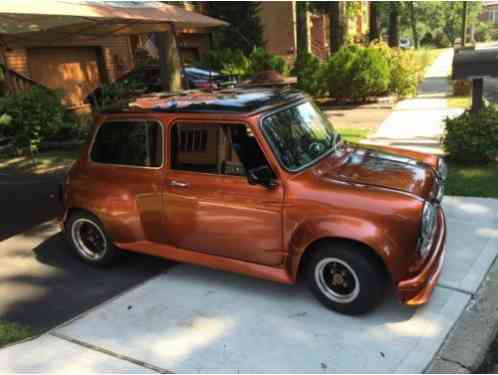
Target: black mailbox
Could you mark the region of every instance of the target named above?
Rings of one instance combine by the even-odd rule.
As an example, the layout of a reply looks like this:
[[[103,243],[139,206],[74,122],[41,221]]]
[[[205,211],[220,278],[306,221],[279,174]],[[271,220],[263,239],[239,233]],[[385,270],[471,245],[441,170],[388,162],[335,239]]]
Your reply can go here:
[[[452,79],[469,79],[489,77],[498,77],[498,48],[496,49],[486,49],[474,50],[468,49],[456,50],[453,61],[453,70]]]
[[[463,79],[472,80],[473,84],[472,89],[472,111],[477,112],[481,109],[483,98],[483,77],[498,77],[498,48],[492,48],[488,49],[466,49],[456,50],[453,61],[452,80]]]

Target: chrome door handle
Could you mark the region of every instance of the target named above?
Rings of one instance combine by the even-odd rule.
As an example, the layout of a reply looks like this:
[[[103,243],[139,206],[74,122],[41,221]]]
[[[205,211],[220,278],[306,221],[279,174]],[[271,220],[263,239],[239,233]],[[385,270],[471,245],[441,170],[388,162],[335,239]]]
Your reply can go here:
[[[171,181],[170,182],[170,186],[173,187],[183,188],[187,188],[191,185],[189,183],[178,181],[173,180]]]

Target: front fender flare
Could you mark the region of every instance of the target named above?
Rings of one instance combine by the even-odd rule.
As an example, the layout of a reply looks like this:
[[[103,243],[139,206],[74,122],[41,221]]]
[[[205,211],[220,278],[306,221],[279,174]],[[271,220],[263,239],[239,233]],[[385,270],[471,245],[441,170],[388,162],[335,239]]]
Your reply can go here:
[[[332,217],[325,217],[304,222],[297,226],[290,237],[288,245],[290,257],[289,270],[294,279],[296,278],[303,255],[308,251],[311,251],[312,244],[319,240],[326,239],[339,239],[355,241],[364,245],[376,253],[383,262],[391,276],[395,281],[399,276],[399,266],[396,255],[399,253],[399,247],[394,237],[383,227],[375,223],[361,218],[337,215]]]

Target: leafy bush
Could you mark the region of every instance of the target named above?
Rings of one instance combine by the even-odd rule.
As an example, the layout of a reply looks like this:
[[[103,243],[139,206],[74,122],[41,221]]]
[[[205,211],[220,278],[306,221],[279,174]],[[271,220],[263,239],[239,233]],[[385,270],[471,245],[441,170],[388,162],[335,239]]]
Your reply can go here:
[[[390,80],[390,71],[387,60],[379,50],[371,47],[365,48],[354,45],[342,48],[342,49],[329,58],[325,69],[325,73],[330,96],[336,98],[349,98],[355,100],[365,100],[369,97],[382,95],[387,92]]]
[[[492,36],[491,32],[490,27],[487,23],[481,22],[476,27],[475,34],[474,32],[474,37],[477,42],[487,42],[491,40],[492,40]]]
[[[290,75],[297,77],[298,81],[298,88],[313,96],[320,96],[325,90],[323,76],[323,70],[319,60],[314,56],[310,54],[306,54],[296,61]]]
[[[434,42],[433,36],[431,32],[427,31],[423,36],[420,41],[421,46],[425,46],[429,47],[433,46]]]
[[[248,74],[252,75],[260,72],[272,70],[284,75],[288,75],[289,71],[289,68],[287,63],[282,57],[268,53],[264,48],[258,47],[253,49],[253,50],[249,56],[249,65]]]
[[[438,48],[446,48],[450,47],[451,43],[446,34],[442,32],[437,32],[433,40],[433,44]]]
[[[448,153],[450,158],[457,161],[472,164],[484,164],[496,159],[498,152],[498,112],[494,106],[485,106],[479,113],[475,114],[467,110],[459,117],[452,119],[447,118],[445,121],[446,125],[446,133],[443,141],[445,149]]]
[[[399,96],[403,97],[415,95],[418,83],[423,76],[423,66],[417,57],[415,52],[410,50],[404,50],[397,48],[391,48],[384,42],[380,42],[371,45],[371,48],[377,49],[383,56],[386,60],[388,64],[390,72],[389,92],[393,93]]]
[[[456,80],[452,81],[452,85],[453,93],[454,96],[467,96],[471,93],[472,89],[472,82],[469,80],[465,80],[461,79],[463,80]]]
[[[200,67],[206,68],[215,71],[225,74],[238,75],[243,76],[247,75],[250,63],[248,59],[241,50],[223,49],[218,50],[212,49],[202,57]]]
[[[249,57],[246,57],[241,50],[235,49],[210,50],[202,59],[200,65],[202,67],[226,74],[231,74],[246,77],[265,71],[276,71],[281,74],[286,75],[290,72],[285,60],[279,56],[268,53],[264,48],[254,48]]]
[[[33,153],[37,151],[40,143],[43,138],[57,131],[61,128],[64,122],[64,107],[61,103],[61,93],[34,86],[30,91],[22,92],[2,98],[0,102],[0,115],[5,119],[10,116],[10,121],[2,121],[1,126],[5,135],[12,136],[14,139],[15,146],[19,149]]]

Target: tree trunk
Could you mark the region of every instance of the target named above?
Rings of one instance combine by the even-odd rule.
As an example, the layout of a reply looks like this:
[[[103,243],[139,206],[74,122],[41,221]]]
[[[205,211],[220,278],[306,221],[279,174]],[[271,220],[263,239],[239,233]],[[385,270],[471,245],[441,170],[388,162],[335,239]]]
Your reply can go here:
[[[10,70],[7,58],[6,48],[2,45],[0,45],[0,56],[4,66],[4,77],[5,87],[7,91],[7,94],[12,94],[16,92],[14,85],[13,86],[11,77],[10,73]]]
[[[372,42],[379,39],[380,35],[379,30],[378,3],[374,1],[370,1],[369,4],[370,8],[369,13],[369,42]]]
[[[389,25],[388,34],[388,43],[390,47],[399,47],[399,11],[397,2],[391,1],[390,4]]]
[[[465,47],[466,42],[467,16],[467,9],[468,3],[467,1],[463,1],[462,14],[462,20],[461,39],[461,47]]]
[[[417,30],[417,24],[416,19],[414,2],[412,1],[408,2],[410,12],[410,16],[412,31],[413,40],[415,49],[418,49],[419,45],[418,35]]]
[[[308,10],[309,6],[308,2],[302,1],[298,1],[296,4],[296,19],[297,25],[296,29],[297,35],[297,58],[298,60],[303,56],[310,52],[310,48],[309,44],[308,15]]]
[[[333,1],[329,3],[329,26],[330,42],[329,40],[331,54],[336,52],[346,44],[347,26],[346,2]]]
[[[179,54],[176,37],[175,29],[172,25],[172,30],[169,32],[164,32],[156,33],[159,55],[161,85],[163,90],[171,92],[176,92],[182,90],[181,77],[181,60]]]

